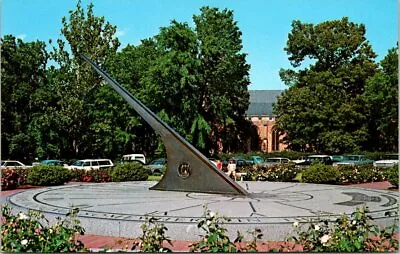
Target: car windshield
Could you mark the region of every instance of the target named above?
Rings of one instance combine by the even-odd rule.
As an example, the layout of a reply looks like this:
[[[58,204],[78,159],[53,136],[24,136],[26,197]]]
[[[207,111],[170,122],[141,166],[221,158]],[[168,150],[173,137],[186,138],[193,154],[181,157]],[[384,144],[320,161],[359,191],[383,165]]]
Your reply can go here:
[[[325,160],[325,158],[323,157],[309,157],[306,159],[312,162],[318,161],[321,162]]]
[[[6,163],[4,161],[1,161],[1,166],[2,166]]]
[[[347,160],[354,161],[356,161],[361,160],[361,156],[357,155],[349,155],[348,157],[347,155]]]
[[[265,161],[260,157],[254,157],[254,161],[257,163],[261,163]]]
[[[84,162],[80,160],[76,161],[71,165],[76,166],[82,166]]]
[[[162,159],[157,159],[153,161],[149,164],[154,165],[162,165],[166,162]]]

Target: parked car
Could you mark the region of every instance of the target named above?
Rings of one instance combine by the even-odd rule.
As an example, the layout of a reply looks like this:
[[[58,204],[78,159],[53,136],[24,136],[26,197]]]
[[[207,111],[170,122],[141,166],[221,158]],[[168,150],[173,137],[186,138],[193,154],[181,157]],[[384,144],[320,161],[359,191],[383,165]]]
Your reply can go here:
[[[121,163],[134,162],[139,162],[143,164],[143,165],[146,164],[146,159],[144,154],[126,154],[128,155],[123,155]]]
[[[274,157],[272,158],[266,158],[264,163],[261,164],[263,168],[264,167],[270,167],[274,165],[285,163],[287,163],[291,162],[290,159],[281,157]]]
[[[333,165],[333,163],[330,155],[310,155],[308,156],[307,156],[304,162],[297,163],[296,166],[299,167],[307,167],[309,166],[313,163],[317,163],[317,162],[321,163],[325,165]]]
[[[63,161],[59,160],[49,159],[51,160],[45,160],[41,161],[41,163],[39,164],[44,165],[48,165],[61,166],[68,167],[68,164]]]
[[[399,164],[399,154],[386,154],[382,160],[378,160],[372,163],[376,167],[391,167],[395,165],[395,164]]]
[[[6,161],[1,161],[1,165],[0,168],[2,169],[19,168],[26,168],[31,167],[33,166],[28,166],[24,164],[19,161],[13,160],[4,160]]]
[[[306,157],[301,156],[301,157],[296,158],[298,159],[296,159],[290,161],[296,164],[300,164],[299,163],[305,162],[306,158]]]
[[[144,167],[149,169],[150,170],[152,174],[161,174],[163,173],[162,170],[165,165],[166,167],[167,161],[167,159],[163,158],[159,158],[152,161],[152,162],[147,165],[144,166]]]
[[[265,162],[263,158],[260,156],[251,156],[251,160],[253,163],[253,165],[259,165]]]
[[[343,155],[332,155],[331,157],[333,164],[344,161],[345,159],[346,161],[346,157]]]
[[[363,155],[345,155],[342,161],[340,162],[335,163],[333,164],[338,166],[341,165],[358,165],[371,164],[375,161],[365,158],[365,156]]]
[[[111,160],[107,159],[86,159],[82,160],[78,160],[74,162],[71,166],[68,166],[69,169],[79,169],[90,170],[95,169],[110,168],[114,166],[114,165]]]

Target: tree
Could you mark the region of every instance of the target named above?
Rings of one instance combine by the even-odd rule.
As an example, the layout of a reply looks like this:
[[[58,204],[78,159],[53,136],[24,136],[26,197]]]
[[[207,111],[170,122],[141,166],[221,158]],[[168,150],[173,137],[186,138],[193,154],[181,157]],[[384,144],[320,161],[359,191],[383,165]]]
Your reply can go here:
[[[203,7],[200,15],[194,17],[195,29],[190,28],[187,24],[173,20],[169,26],[160,28],[159,34],[151,38],[145,40],[137,47],[129,46],[117,54],[117,62],[125,68],[123,73],[112,67],[120,81],[150,108],[184,137],[204,153],[214,150],[218,147],[218,142],[224,139],[225,150],[243,148],[246,141],[246,129],[250,127],[244,123],[244,114],[249,102],[249,96],[247,88],[249,81],[248,73],[249,67],[245,60],[246,54],[241,52],[241,33],[236,23],[233,19],[233,12],[226,10],[221,11],[216,8]]]
[[[2,82],[1,118],[2,132],[2,158],[19,158],[29,161],[34,156],[35,148],[35,137],[30,130],[30,124],[34,117],[34,113],[43,109],[36,101],[38,97],[43,99],[43,96],[39,96],[39,89],[47,84],[46,71],[46,65],[48,57],[45,47],[45,43],[40,41],[26,43],[18,39],[11,35],[5,35],[2,40],[1,52]]]
[[[104,101],[102,107],[95,104],[97,94],[102,85],[105,85],[100,77],[92,71],[91,67],[79,55],[85,54],[99,64],[105,64],[106,59],[115,53],[120,44],[117,38],[115,38],[116,27],[105,21],[104,17],[96,17],[93,13],[93,4],[88,5],[86,15],[78,0],[75,11],[70,11],[69,21],[64,16],[62,19],[63,26],[61,32],[67,41],[68,45],[61,39],[57,40],[58,48],[54,47],[54,51],[51,54],[52,58],[56,61],[59,66],[57,73],[52,81],[58,88],[58,96],[60,99],[58,103],[58,116],[61,122],[59,131],[63,136],[67,138],[67,146],[64,152],[70,152],[66,157],[75,158],[83,156],[103,156],[110,146],[111,139],[103,139],[104,136],[110,136],[114,130],[109,115],[106,114],[107,106],[110,102]]]
[[[328,21],[315,25],[293,20],[285,50],[293,67],[300,67],[309,63],[307,68],[296,70],[280,70],[281,79],[290,87],[278,99],[274,108],[277,118],[277,126],[278,130],[287,134],[284,140],[292,150],[309,150],[319,152],[340,153],[361,149],[368,138],[367,120],[365,110],[362,104],[362,97],[367,79],[375,73],[377,67],[373,60],[376,56],[365,36],[366,29],[364,25],[351,22],[346,17],[339,20]]]
[[[197,106],[197,110],[208,124],[211,130],[209,137],[211,141],[207,148],[210,149],[218,149],[218,141],[223,141],[225,152],[242,149],[246,147],[248,137],[240,130],[246,130],[249,126],[244,120],[244,116],[249,104],[249,95],[248,91],[250,66],[246,61],[246,54],[242,52],[242,47],[241,32],[233,16],[233,11],[225,9],[221,11],[216,8],[202,7],[200,15],[193,16],[196,31],[199,43],[200,76],[199,80],[201,85],[198,90],[199,98]]]
[[[380,68],[376,74],[368,80],[364,95],[365,103],[368,109],[369,131],[371,133],[369,141],[369,147],[371,150],[392,151],[398,151],[398,52],[398,47],[389,50],[387,55],[382,60],[380,63]]]

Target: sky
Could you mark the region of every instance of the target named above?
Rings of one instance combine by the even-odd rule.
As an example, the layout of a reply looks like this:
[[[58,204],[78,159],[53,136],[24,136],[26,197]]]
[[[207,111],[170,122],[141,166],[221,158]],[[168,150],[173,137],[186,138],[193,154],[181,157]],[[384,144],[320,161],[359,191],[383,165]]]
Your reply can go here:
[[[249,90],[282,90],[286,88],[279,76],[279,69],[284,68],[292,68],[284,50],[293,20],[299,20],[304,23],[310,23],[317,24],[325,21],[338,19],[347,16],[351,22],[360,23],[366,25],[366,37],[375,52],[379,56],[375,60],[380,61],[387,53],[389,49],[395,47],[398,37],[398,2],[394,0],[91,0],[81,0],[84,9],[91,1],[94,5],[94,15],[99,16],[104,16],[106,21],[117,26],[117,35],[123,47],[128,44],[138,45],[142,39],[152,37],[159,33],[160,27],[169,26],[171,20],[187,23],[193,27],[193,15],[199,15],[201,6],[219,7],[221,10],[226,8],[234,11],[234,19],[242,33],[243,52],[248,54],[247,61],[251,66]],[[74,10],[77,0],[0,0],[1,8],[1,35],[10,34],[22,39],[26,42],[40,40],[47,43],[49,39],[55,40],[62,37],[60,32],[62,25],[61,20],[63,16],[69,17],[69,10]]]

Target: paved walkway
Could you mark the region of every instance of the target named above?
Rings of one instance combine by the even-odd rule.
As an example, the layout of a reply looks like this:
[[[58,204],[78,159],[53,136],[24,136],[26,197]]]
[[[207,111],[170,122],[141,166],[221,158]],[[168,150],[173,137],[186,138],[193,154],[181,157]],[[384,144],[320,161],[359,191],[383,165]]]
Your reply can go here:
[[[103,236],[92,234],[87,234],[77,238],[82,241],[86,247],[91,249],[95,251],[104,249],[123,250],[131,250],[134,240],[132,239],[121,237]],[[386,182],[377,182],[373,183],[367,183],[348,186],[351,187],[366,188],[367,190],[370,189],[387,190],[391,187],[390,183]],[[194,241],[186,241],[172,240],[173,246],[165,246],[169,248],[174,251],[189,251],[189,245]],[[260,244],[258,249],[261,251],[267,251],[273,248],[279,248],[282,242],[275,241],[273,242],[267,242]],[[25,191],[22,189],[18,189],[16,190],[4,191],[0,192],[1,203],[5,202],[6,198],[13,194]],[[283,200],[297,201],[296,199],[304,199],[300,194],[296,196],[280,196],[279,200],[275,201],[279,203]],[[299,247],[297,247],[298,252],[300,250]],[[340,187],[346,188],[346,186],[342,186]],[[306,202],[303,200],[301,200],[301,202]],[[262,198],[261,196],[256,198]],[[169,233],[167,230],[167,236]],[[55,197],[53,195],[53,200]],[[173,231],[172,229],[169,231]]]

